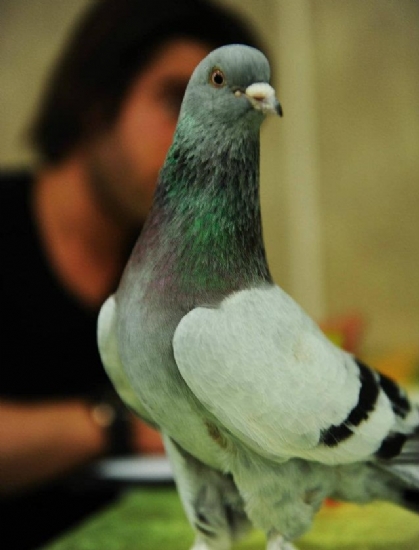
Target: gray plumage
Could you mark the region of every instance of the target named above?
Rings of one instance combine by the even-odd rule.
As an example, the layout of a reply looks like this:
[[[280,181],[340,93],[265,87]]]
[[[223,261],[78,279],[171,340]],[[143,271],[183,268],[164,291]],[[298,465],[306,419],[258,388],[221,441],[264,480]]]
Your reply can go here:
[[[259,199],[259,130],[266,113],[282,113],[271,85],[268,60],[256,49],[236,45],[216,49],[197,66],[186,91],[174,139],[161,172],[152,210],[126,268],[117,292],[106,301],[99,315],[98,340],[103,363],[120,396],[140,417],[161,429],[185,511],[197,535],[193,550],[224,550],[252,524],[266,533],[268,550],[290,550],[292,541],[309,529],[313,516],[327,496],[361,503],[383,498],[419,512],[419,411],[398,386],[332,344],[301,308],[271,280],[264,250]]]

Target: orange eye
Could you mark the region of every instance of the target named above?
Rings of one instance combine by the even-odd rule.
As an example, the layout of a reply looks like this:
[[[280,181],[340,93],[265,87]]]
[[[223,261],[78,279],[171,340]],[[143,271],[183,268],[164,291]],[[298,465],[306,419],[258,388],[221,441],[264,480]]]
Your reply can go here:
[[[211,74],[210,79],[211,84],[216,88],[220,88],[224,86],[225,84],[225,77],[223,72],[219,69],[214,69]]]

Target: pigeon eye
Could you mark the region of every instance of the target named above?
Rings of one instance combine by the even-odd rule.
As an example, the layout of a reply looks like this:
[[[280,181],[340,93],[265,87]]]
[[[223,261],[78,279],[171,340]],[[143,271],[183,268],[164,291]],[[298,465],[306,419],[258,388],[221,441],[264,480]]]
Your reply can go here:
[[[210,79],[211,84],[216,88],[220,88],[224,86],[225,84],[225,77],[223,72],[219,69],[214,69],[211,74]]]

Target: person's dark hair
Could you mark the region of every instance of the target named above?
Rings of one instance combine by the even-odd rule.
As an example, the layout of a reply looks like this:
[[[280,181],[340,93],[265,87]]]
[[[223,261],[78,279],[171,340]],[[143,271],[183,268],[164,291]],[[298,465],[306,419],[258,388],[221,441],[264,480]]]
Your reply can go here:
[[[65,158],[84,140],[113,122],[119,110],[129,86],[145,65],[160,44],[173,37],[188,37],[197,39],[213,49],[225,44],[240,43],[261,47],[253,32],[241,19],[224,9],[205,0],[96,0],[76,27],[51,76],[39,111],[30,130],[32,144],[42,160],[50,164],[57,163]]]

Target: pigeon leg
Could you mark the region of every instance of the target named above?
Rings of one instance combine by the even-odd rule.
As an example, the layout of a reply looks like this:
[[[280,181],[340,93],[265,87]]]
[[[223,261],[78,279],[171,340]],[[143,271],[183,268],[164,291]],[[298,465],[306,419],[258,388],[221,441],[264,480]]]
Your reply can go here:
[[[292,544],[284,539],[282,535],[273,530],[268,536],[268,540],[266,550],[297,550],[297,548]]]
[[[230,550],[232,541],[238,538],[248,530],[250,524],[243,510],[243,503],[231,477],[223,474],[201,463],[182,449],[169,438],[164,436],[165,447],[173,468],[179,495],[188,519],[196,534],[195,542],[191,550]]]
[[[311,526],[314,513],[318,510],[325,496],[323,488],[328,491],[328,487],[319,487],[319,476],[322,472],[322,466],[314,464],[307,464],[301,460],[295,459],[275,465],[267,461],[247,450],[247,452],[235,453],[233,467],[234,479],[240,493],[244,496],[246,513],[255,528],[263,530],[267,535],[268,542],[267,550],[290,550],[294,547],[288,541],[294,541],[307,532]]]

